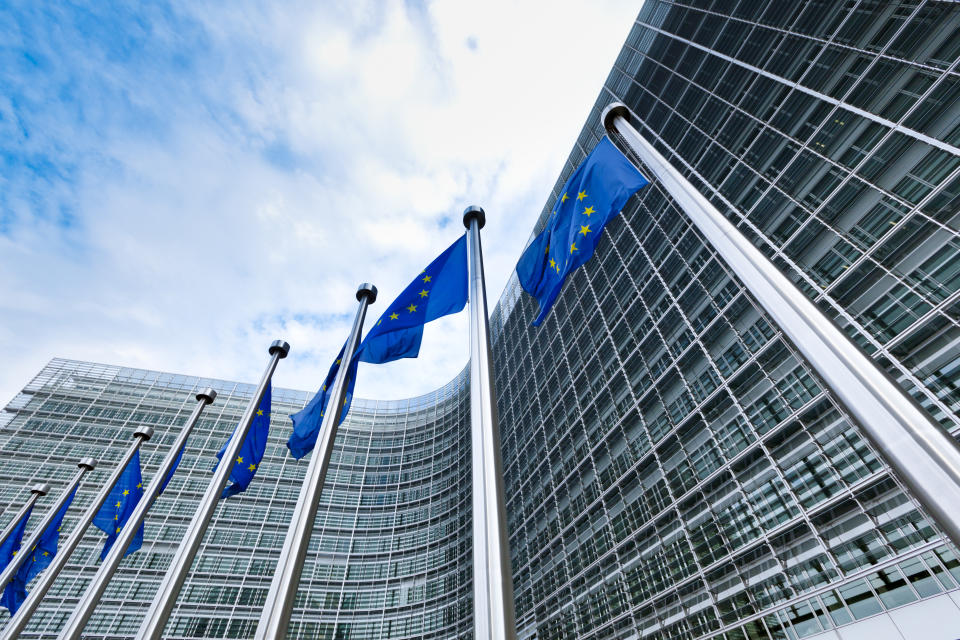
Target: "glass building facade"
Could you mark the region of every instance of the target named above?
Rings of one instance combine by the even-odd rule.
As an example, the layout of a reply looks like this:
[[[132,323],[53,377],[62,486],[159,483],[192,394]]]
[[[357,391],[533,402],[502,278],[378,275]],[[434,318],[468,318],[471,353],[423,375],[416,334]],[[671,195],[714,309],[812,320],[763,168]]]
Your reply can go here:
[[[856,423],[656,180],[608,226],[594,258],[572,276],[543,326],[530,327],[536,304],[510,281],[491,317],[519,638],[950,640],[960,636],[960,557],[862,436]],[[960,427],[960,4],[943,2],[721,0],[694,2],[646,1],[533,231],[538,230],[568,176],[603,134],[600,111],[614,100],[627,104],[641,133],[889,375],[955,437]],[[356,401],[339,437],[293,621],[297,638],[472,637],[468,382],[463,374],[433,394],[401,402]],[[222,394],[205,414],[182,469],[150,514],[144,550],[127,559],[88,629],[90,638],[128,638],[134,632],[208,477],[213,454],[237,422],[251,386],[56,360],[0,415],[0,500],[8,519],[34,480],[49,478],[62,486],[79,456],[96,453],[103,464],[83,486],[65,530],[140,423],[158,427],[143,454],[148,477],[192,407],[195,389],[212,384]],[[171,638],[251,637],[305,467],[285,455],[286,416],[305,404],[307,393],[274,390],[275,427],[263,468],[247,494],[220,507],[167,631]],[[91,533],[31,628],[32,638],[56,630],[94,570],[98,538]]]
[[[464,375],[429,395],[402,401],[354,400],[349,416],[339,430],[291,624],[290,638],[446,638],[467,636],[472,632],[468,401]],[[75,472],[78,458],[93,455],[99,467],[87,475],[63,524],[69,533],[141,426],[152,426],[157,433],[140,451],[147,483],[196,404],[194,394],[209,386],[220,394],[201,416],[175,476],[147,515],[144,548],[124,560],[84,633],[84,638],[133,638],[209,481],[216,451],[230,436],[256,387],[252,385],[57,359],[49,363],[0,415],[0,494],[5,524],[27,496],[30,483],[48,479],[55,495]],[[252,638],[309,460],[294,461],[284,445],[290,429],[289,415],[304,407],[311,394],[274,388],[269,446],[248,491],[220,503],[163,637],[168,638]],[[91,527],[21,638],[55,638],[95,573],[104,536]],[[35,523],[55,497],[42,497],[35,510]]]

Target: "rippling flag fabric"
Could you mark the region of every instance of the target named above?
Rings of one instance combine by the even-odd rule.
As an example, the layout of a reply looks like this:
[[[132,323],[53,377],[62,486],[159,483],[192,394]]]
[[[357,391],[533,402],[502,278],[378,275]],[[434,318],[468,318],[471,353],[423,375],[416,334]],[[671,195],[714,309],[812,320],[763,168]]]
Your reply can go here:
[[[343,359],[346,343],[341,349],[330,369],[321,387],[304,409],[290,416],[293,422],[293,430],[287,442],[288,449],[294,458],[301,459],[314,448],[332,391],[333,385]],[[356,379],[357,361],[353,359],[348,370],[347,389],[338,425],[344,420],[348,412],[351,403]]]
[[[0,571],[5,570],[11,561],[21,548],[26,526],[31,515],[33,506],[31,506],[11,531],[9,535],[0,543]],[[14,593],[10,584],[4,591],[1,604],[7,607],[12,616],[18,606],[13,599]]]
[[[619,213],[630,197],[649,182],[605,136],[565,183],[544,229],[525,250],[518,263],[516,269],[521,287],[538,300],[541,310],[532,325],[538,326],[549,312],[563,285],[568,274],[588,261],[594,252],[604,226]]]
[[[221,498],[228,498],[246,490],[257,471],[264,455],[268,438],[272,398],[272,381],[267,386],[253,418],[250,428],[244,441],[239,450],[229,478],[232,483],[223,489]],[[217,453],[218,461],[222,459],[229,443],[229,439]]]
[[[64,518],[77,492],[76,486],[73,491],[44,530],[38,541],[30,551],[30,555],[4,590],[3,599],[3,605],[7,607],[12,616],[18,610],[27,596],[26,585],[50,565],[57,552],[60,534]]]
[[[418,355],[425,323],[443,316],[461,311],[467,302],[468,287],[466,237],[462,236],[430,263],[396,299],[378,320],[357,349],[349,364],[346,393],[339,422],[344,420],[349,410],[355,386],[358,361],[379,364],[403,358],[414,358]],[[292,456],[299,459],[314,449],[332,392],[333,383],[344,359],[345,344],[330,368],[321,388],[304,409],[291,416],[295,427],[287,443]]]
[[[466,304],[468,296],[468,277],[466,235],[462,236],[430,263],[392,303],[369,331],[357,351],[356,359],[362,362],[377,364],[389,362],[403,358],[414,358],[418,355],[425,323],[462,310]]]
[[[139,450],[137,450],[123,471],[110,493],[106,501],[94,517],[93,523],[107,534],[107,538],[99,558],[103,560],[109,552],[122,529],[130,517],[143,494],[143,486]],[[144,529],[142,523],[137,533],[130,543],[124,554],[126,556],[140,549],[143,542]]]

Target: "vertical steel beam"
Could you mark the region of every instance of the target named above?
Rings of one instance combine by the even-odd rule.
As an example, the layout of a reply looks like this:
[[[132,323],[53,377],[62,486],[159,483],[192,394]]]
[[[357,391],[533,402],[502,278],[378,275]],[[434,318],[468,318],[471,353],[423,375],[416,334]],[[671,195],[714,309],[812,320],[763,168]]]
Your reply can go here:
[[[358,289],[356,295],[359,304],[349,338],[343,353],[342,362],[335,378],[315,448],[280,552],[280,556],[255,634],[256,640],[285,638],[300,581],[303,565],[310,540],[331,455],[347,388],[347,374],[350,368],[350,362],[359,342],[367,307],[376,300],[377,290],[372,284],[364,283]]]
[[[280,359],[285,358],[290,348],[288,343],[277,339],[268,347],[271,358],[254,394],[247,406],[237,428],[234,432],[194,515],[189,524],[183,540],[177,550],[141,625],[135,637],[139,639],[160,640],[167,622],[191,567],[224,488],[227,483],[238,453],[249,431],[256,410],[260,403]]]
[[[130,543],[137,533],[145,519],[147,512],[158,496],[164,482],[177,460],[204,407],[214,401],[217,395],[215,390],[209,388],[196,395],[198,403],[156,472],[151,483],[118,535],[106,558],[102,561],[96,574],[79,601],[58,637],[61,640],[79,640],[86,625],[96,608],[116,570],[123,558]],[[17,625],[21,630],[26,624],[26,620],[17,615]],[[10,630],[5,630],[0,640],[8,640],[7,634]],[[12,622],[9,627],[15,626]]]
[[[624,104],[614,102],[605,109],[601,119],[607,131],[618,137],[642,160],[661,186],[686,214],[823,380],[834,396],[855,419],[862,432],[954,544],[960,546],[960,446],[949,434],[810,300],[650,143],[629,122],[630,112]]]
[[[516,627],[509,539],[507,534],[500,438],[490,343],[489,325],[480,232],[485,223],[485,214],[482,208],[471,205],[462,215],[468,238],[470,355],[470,406],[472,451],[474,633],[475,640],[513,640],[516,636]]]

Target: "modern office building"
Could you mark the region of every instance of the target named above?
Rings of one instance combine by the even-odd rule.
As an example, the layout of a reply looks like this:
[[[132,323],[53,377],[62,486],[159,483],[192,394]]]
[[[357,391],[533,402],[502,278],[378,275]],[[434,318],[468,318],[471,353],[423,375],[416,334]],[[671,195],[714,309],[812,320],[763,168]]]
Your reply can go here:
[[[656,180],[610,224],[594,258],[571,278],[543,326],[530,327],[536,304],[511,281],[491,317],[519,638],[949,640],[960,637],[960,557],[862,435],[861,428]],[[563,182],[603,133],[599,114],[610,102],[621,101],[634,113],[633,125],[894,380],[955,437],[960,426],[960,4],[943,2],[721,0],[697,2],[646,1],[534,230],[539,229]],[[355,401],[338,441],[294,616],[296,638],[468,637],[472,636],[470,474],[466,376],[429,395],[403,402]],[[0,503],[9,515],[39,478],[63,485],[80,455],[96,454],[102,465],[84,484],[66,530],[139,424],[155,425],[159,435],[143,450],[147,477],[192,407],[195,390],[212,384],[222,395],[206,411],[182,468],[149,517],[145,548],[127,559],[88,629],[90,638],[131,638],[200,495],[216,450],[237,422],[252,386],[58,360],[51,362],[0,416]],[[303,406],[308,394],[274,389],[274,432],[260,474],[246,495],[221,505],[167,631],[170,638],[250,638],[306,464],[285,456],[286,415]],[[30,637],[50,637],[96,567],[97,536],[91,532],[30,630]]]

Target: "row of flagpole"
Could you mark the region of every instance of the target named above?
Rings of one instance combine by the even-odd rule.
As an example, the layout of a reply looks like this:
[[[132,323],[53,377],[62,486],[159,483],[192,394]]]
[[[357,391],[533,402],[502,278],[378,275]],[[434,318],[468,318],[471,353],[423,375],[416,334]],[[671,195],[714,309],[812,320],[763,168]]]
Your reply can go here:
[[[471,376],[471,432],[474,445],[473,464],[474,509],[484,516],[474,518],[475,629],[477,638],[515,638],[514,608],[506,527],[498,426],[492,373],[488,318],[480,234],[486,218],[481,208],[472,206],[465,211],[470,313]],[[337,370],[330,395],[332,411],[323,412],[314,454],[307,471],[256,632],[257,640],[285,638],[336,437],[337,428],[345,413],[351,366],[342,366]],[[279,360],[287,356],[290,346],[284,341],[274,341],[269,350],[271,358],[259,384],[227,446],[135,637],[139,640],[160,639],[235,464]],[[167,483],[205,406],[215,401],[217,393],[211,388],[198,393],[196,407],[162,462],[148,489],[121,527],[92,580],[57,637],[61,640],[77,640],[83,631],[156,498]],[[138,429],[132,443],[44,573],[3,630],[0,640],[18,638],[85,533],[145,441],[153,436],[152,428]],[[368,305],[376,301],[377,287],[365,283],[357,290],[358,308],[344,351],[345,360],[357,351]],[[72,498],[84,474],[95,467],[92,459],[83,459],[76,475],[24,547],[29,550],[50,522]],[[49,487],[37,484],[29,500],[3,534],[5,541]],[[10,561],[0,577],[0,589],[16,575],[27,554]]]
[[[350,402],[357,362],[380,363],[417,355],[423,323],[470,305],[470,424],[472,445],[474,637],[480,640],[516,638],[511,566],[505,514],[502,466],[480,233],[486,218],[478,206],[464,211],[465,236],[440,255],[391,305],[361,343],[360,338],[368,306],[376,300],[376,287],[364,283],[357,292],[359,305],[349,337],[318,394],[304,410],[294,416],[294,432],[287,444],[297,459],[316,448],[301,488],[255,635],[258,640],[285,638],[336,435]],[[635,153],[803,354],[888,462],[954,543],[960,543],[960,449],[953,439],[837,327],[629,123],[627,107],[612,104],[603,115],[604,127]],[[542,232],[527,246],[516,267],[520,284],[540,302],[539,326],[559,294],[567,275],[590,259],[604,227],[649,180],[605,137],[567,181]],[[219,455],[221,459],[135,638],[160,639],[220,498],[234,494],[226,488],[264,402],[269,402],[272,374],[290,346],[278,340],[269,349],[271,360],[235,431]],[[215,400],[215,391],[198,393],[195,411],[164,459],[144,497],[117,531],[117,538],[58,638],[65,640],[79,638],[114,572],[139,531],[149,508],[169,480],[203,407]],[[63,547],[5,629],[0,640],[16,639],[114,488],[152,430],[137,431],[134,441]],[[61,519],[85,473],[93,468],[93,460],[83,459],[76,475],[23,548],[28,551],[11,559],[0,576],[0,589],[11,582],[52,525]],[[50,489],[38,484],[0,542],[4,550],[11,536],[21,535],[35,501]],[[247,483],[257,465],[250,463]],[[462,261],[466,281],[459,282]],[[429,305],[439,296],[441,301],[436,309]]]

